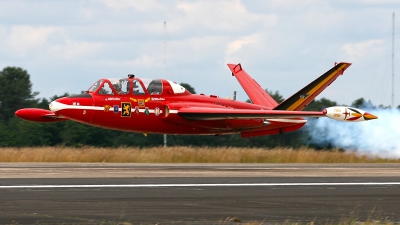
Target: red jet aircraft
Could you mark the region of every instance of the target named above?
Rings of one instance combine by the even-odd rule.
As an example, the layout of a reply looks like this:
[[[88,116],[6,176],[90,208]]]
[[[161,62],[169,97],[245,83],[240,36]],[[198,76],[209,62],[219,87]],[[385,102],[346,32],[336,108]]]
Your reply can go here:
[[[304,126],[307,121],[301,117],[327,117],[337,120],[349,122],[377,119],[378,117],[357,108],[336,106],[327,108],[321,111],[301,111],[319,94],[352,64],[343,62],[338,64],[292,96],[282,102],[278,103],[253,79],[243,70],[241,64],[228,64],[233,76],[235,76],[253,103],[244,102],[222,98],[213,95],[193,94],[177,83],[164,79],[156,79],[138,78],[133,75],[123,78],[100,79],[82,94],[60,98],[50,103],[49,110],[34,108],[19,109],[15,114],[22,119],[37,122],[54,122],[70,120],[94,126],[110,129],[135,132],[165,134],[214,135],[240,133],[243,138],[266,135],[279,134],[296,130]]]

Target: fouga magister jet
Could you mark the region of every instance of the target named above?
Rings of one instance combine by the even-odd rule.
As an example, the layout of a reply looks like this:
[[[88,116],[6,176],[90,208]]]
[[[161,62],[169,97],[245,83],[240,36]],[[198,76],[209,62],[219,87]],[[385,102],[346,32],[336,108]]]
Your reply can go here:
[[[139,78],[129,74],[127,78],[106,78],[98,80],[86,91],[82,94],[60,98],[50,103],[49,110],[34,108],[19,109],[15,114],[22,119],[37,122],[55,122],[71,120],[89,125],[110,129],[134,132],[162,134],[213,135],[240,133],[243,138],[258,136],[284,133],[300,129],[307,122],[303,117],[328,117],[332,119],[348,122],[363,121],[376,119],[378,117],[357,108],[339,106],[331,107],[318,111],[302,111],[309,103],[347,69],[352,64],[343,62],[338,64],[292,96],[282,102],[278,103],[252,78],[245,72],[240,64],[227,64],[231,71],[245,91],[250,99],[251,103],[222,98],[214,95],[193,94],[177,83],[164,79],[157,79]]]

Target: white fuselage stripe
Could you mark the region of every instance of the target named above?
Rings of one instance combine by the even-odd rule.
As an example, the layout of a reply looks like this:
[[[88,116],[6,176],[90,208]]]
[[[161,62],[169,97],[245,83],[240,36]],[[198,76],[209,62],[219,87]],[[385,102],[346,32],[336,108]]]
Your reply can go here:
[[[60,110],[68,109],[72,109],[89,110],[104,110],[104,107],[96,106],[90,106],[72,105],[68,105],[55,101],[54,101],[50,103],[49,107],[52,112],[56,112]]]
[[[90,110],[104,111],[105,110],[104,106],[90,106],[72,105],[68,105],[54,101],[54,102],[51,103],[50,110],[54,112],[56,112],[60,110],[69,109]],[[144,113],[146,109],[145,108],[141,108],[140,107],[139,112]],[[154,113],[155,111],[155,109],[148,109],[149,114],[150,113]],[[135,108],[136,107],[131,107],[131,112],[134,112]],[[110,107],[109,111],[113,111],[113,106],[110,105],[111,109]],[[118,109],[119,113],[122,109],[121,106],[118,106],[119,110]],[[164,111],[160,109],[159,112],[160,114]]]
[[[250,187],[263,186],[267,187],[282,186],[392,186],[396,186],[400,185],[400,182],[350,182],[348,183],[340,182],[338,183],[227,183],[205,184],[120,184],[98,185],[20,185],[8,186],[4,185],[0,186],[0,189],[13,189],[48,188],[141,188],[164,187],[246,187]]]

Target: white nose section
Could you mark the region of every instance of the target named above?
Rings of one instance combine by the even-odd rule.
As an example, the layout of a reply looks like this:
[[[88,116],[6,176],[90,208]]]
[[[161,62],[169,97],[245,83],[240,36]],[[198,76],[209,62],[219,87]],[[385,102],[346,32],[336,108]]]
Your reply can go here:
[[[66,108],[66,105],[56,101],[52,101],[49,105],[49,109],[53,112],[57,112],[58,111]]]

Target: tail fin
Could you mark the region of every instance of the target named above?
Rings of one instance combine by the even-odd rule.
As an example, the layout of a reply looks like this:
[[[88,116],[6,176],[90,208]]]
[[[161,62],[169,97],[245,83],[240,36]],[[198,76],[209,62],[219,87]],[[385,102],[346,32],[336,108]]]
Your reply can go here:
[[[351,65],[351,63],[340,62],[342,63],[337,64],[331,69],[312,82],[308,85],[284,101],[274,108],[274,110],[279,110],[298,111],[302,110],[316,97],[328,86]]]
[[[241,64],[228,64],[228,66],[232,72],[232,75],[236,77],[236,78],[247,94],[252,102],[255,104],[262,105],[267,107],[272,108],[276,107],[278,104],[259,84],[242,69]]]

